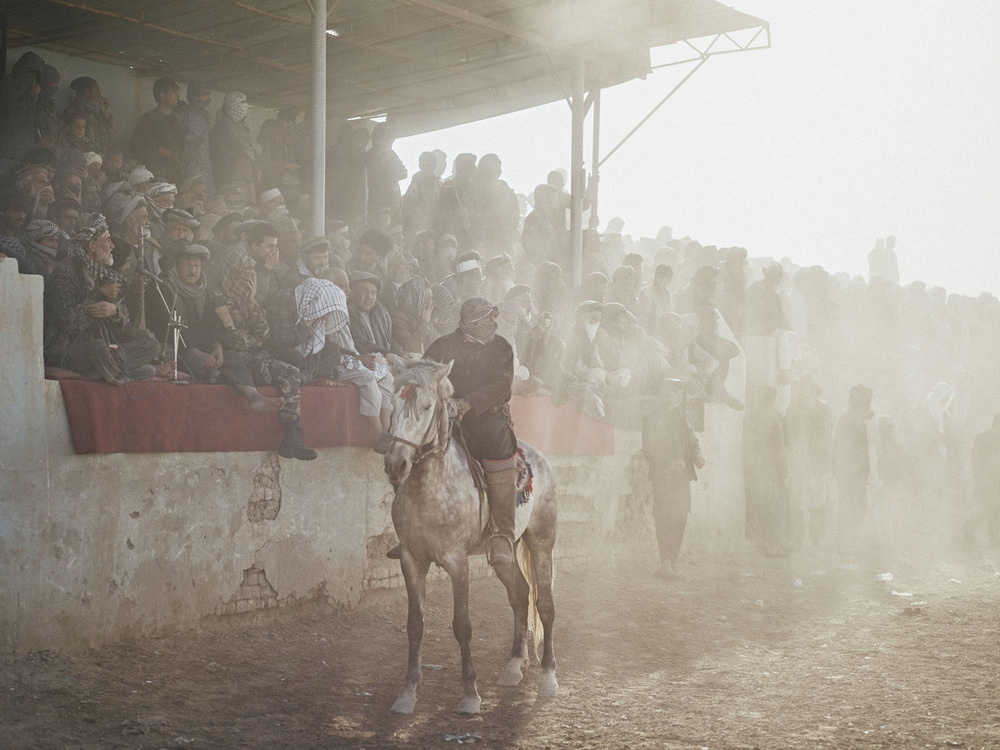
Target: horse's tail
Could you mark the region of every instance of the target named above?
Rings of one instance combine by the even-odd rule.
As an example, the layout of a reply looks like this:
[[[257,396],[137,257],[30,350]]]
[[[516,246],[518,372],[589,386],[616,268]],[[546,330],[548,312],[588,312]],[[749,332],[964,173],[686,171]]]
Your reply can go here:
[[[517,561],[520,569],[529,586],[528,597],[528,625],[533,634],[533,644],[536,661],[540,661],[540,645],[543,639],[544,628],[540,618],[536,602],[537,596],[536,578],[532,554],[523,537],[517,546]]]

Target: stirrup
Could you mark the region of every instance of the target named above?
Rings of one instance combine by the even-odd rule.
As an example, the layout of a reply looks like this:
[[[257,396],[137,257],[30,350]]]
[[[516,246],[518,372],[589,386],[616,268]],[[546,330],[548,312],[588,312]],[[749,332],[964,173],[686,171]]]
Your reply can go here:
[[[509,543],[511,551],[511,564],[513,564],[515,560],[514,541],[507,535],[500,532],[495,532],[486,539],[485,550],[488,564],[492,567],[493,565],[492,557],[490,553],[490,542],[495,538],[502,538]]]

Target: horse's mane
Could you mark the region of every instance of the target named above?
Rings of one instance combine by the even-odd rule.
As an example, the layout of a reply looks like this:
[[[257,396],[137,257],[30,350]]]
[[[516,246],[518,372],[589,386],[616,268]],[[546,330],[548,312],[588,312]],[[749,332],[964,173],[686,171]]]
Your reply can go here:
[[[453,394],[454,390],[453,386],[448,378],[442,378],[437,386],[435,383],[438,373],[443,365],[438,362],[430,360],[418,360],[406,365],[404,369],[395,376],[395,386],[398,390],[402,386],[409,385],[419,388],[436,387],[438,396],[442,398],[450,398]]]

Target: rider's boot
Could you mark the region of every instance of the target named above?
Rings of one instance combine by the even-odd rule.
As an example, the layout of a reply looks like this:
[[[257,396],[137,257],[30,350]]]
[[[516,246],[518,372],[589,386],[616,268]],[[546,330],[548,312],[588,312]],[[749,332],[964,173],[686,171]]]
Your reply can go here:
[[[485,474],[490,511],[494,529],[487,542],[487,559],[494,568],[505,568],[513,563],[514,534],[517,470],[516,466],[496,471],[487,470]]]

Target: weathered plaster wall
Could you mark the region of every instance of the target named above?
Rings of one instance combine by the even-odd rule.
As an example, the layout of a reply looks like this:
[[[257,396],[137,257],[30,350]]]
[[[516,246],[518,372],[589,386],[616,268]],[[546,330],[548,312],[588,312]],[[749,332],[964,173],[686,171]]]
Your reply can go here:
[[[58,382],[43,380],[41,279],[17,275],[14,261],[0,260],[0,505],[0,647],[4,652],[74,648],[132,637],[160,635],[195,629],[204,618],[293,605],[320,595],[345,608],[359,604],[364,588],[400,586],[398,563],[383,558],[393,538],[389,513],[392,495],[377,454],[362,449],[323,449],[314,462],[286,461],[271,453],[124,454],[81,456],[74,454]],[[605,564],[620,555],[646,554],[651,571],[655,561],[645,463],[639,457],[638,432],[618,430],[615,457],[550,456],[559,484],[560,525],[556,553],[558,565]],[[697,555],[726,553],[742,541],[742,492],[739,486],[738,414],[720,407],[707,409],[703,447],[708,463],[697,486],[686,548]],[[490,575],[481,557],[471,565],[476,575]]]

